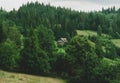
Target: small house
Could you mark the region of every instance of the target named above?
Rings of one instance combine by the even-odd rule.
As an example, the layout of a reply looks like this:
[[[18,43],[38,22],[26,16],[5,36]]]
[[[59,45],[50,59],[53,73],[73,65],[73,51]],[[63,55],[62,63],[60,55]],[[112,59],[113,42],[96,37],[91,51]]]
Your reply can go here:
[[[58,45],[64,46],[63,45],[68,42],[67,38],[61,38],[57,41]]]

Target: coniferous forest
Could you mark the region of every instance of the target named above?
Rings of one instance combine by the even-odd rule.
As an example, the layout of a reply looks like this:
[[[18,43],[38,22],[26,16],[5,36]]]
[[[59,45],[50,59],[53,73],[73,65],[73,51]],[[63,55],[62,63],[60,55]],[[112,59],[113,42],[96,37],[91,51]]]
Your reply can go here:
[[[22,6],[17,10],[13,9],[12,11],[8,12],[1,8],[0,11],[0,69],[8,71],[18,72],[36,75],[40,75],[47,76],[56,77],[64,79],[69,83],[120,83],[120,26],[120,10],[113,7],[106,9],[103,8],[102,11],[84,12],[80,11],[80,12],[65,8],[55,7],[48,5],[41,4],[37,2],[33,3],[28,3]],[[87,34],[87,31],[91,32],[91,34],[85,35],[84,34]],[[97,35],[92,35],[93,31]]]

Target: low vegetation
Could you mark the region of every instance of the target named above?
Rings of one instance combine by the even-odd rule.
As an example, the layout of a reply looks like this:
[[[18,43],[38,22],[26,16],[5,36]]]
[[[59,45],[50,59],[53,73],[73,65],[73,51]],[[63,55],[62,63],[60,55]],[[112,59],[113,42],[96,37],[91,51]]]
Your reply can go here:
[[[97,32],[88,30],[77,30],[77,34],[79,35],[88,36],[97,36]]]
[[[13,73],[0,70],[0,83],[67,83],[65,81],[60,79],[48,77],[38,76],[31,75],[18,73]]]
[[[112,41],[116,46],[120,48],[120,39],[112,39]]]

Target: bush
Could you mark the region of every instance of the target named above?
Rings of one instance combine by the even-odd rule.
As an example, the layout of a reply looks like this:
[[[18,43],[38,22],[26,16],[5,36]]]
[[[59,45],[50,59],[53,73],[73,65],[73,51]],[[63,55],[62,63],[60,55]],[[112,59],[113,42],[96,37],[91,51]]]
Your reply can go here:
[[[95,52],[95,46],[93,46],[92,42],[85,37],[81,36],[77,36],[72,39],[67,47],[67,51],[65,51],[69,54],[67,54],[67,58],[70,63],[70,65],[68,69],[71,70],[68,75],[70,76],[70,81],[77,83],[80,83],[82,81],[88,80],[87,82],[91,80],[95,80],[94,77],[94,73],[93,69],[99,64],[99,59],[96,53]]]
[[[119,70],[119,66],[118,65],[120,64],[115,61],[105,58],[104,57],[101,61],[101,63],[95,68],[94,69],[94,75],[96,80],[101,81],[102,80],[110,82],[111,80],[116,79],[117,73],[119,73],[118,70]]]
[[[15,70],[14,67],[15,69],[18,65],[17,62],[19,58],[19,50],[18,52],[17,47],[14,43],[14,42],[9,39],[8,39],[3,43],[1,44],[0,49],[0,68],[7,70]]]

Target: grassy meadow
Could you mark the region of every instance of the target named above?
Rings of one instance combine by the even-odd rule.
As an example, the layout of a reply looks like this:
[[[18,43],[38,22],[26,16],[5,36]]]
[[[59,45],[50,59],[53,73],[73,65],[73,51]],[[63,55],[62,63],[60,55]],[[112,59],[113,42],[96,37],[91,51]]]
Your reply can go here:
[[[18,73],[13,73],[0,70],[0,83],[67,83],[65,81],[60,79],[48,77],[38,76],[24,74]]]

